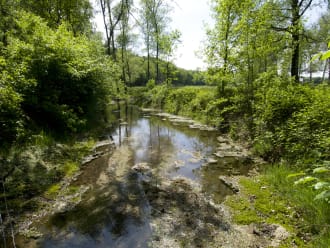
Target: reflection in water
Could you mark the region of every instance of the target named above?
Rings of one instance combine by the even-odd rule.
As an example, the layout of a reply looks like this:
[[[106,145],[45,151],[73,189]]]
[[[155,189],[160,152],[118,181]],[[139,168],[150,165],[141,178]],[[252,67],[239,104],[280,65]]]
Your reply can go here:
[[[147,247],[152,231],[150,225],[150,206],[143,187],[143,176],[131,170],[132,166],[139,163],[147,163],[150,167],[152,180],[159,180],[158,177],[171,177],[182,176],[196,181],[201,184],[202,190],[207,194],[213,196],[216,202],[222,201],[223,197],[232,192],[217,179],[221,175],[230,173],[226,170],[243,170],[236,165],[242,163],[236,159],[219,161],[214,167],[202,167],[208,157],[215,151],[217,144],[215,133],[190,129],[183,125],[175,125],[158,117],[144,115],[126,104],[123,108],[117,103],[116,108],[112,112],[116,119],[117,125],[116,131],[112,133],[107,133],[103,136],[112,136],[117,146],[116,150],[112,156],[104,156],[92,162],[83,172],[74,185],[88,185],[90,189],[79,204],[71,210],[51,216],[45,224],[41,223],[38,227],[46,235],[44,239],[39,241],[38,247],[84,247],[88,248],[99,247]],[[114,120],[114,116],[109,116],[108,120]]]

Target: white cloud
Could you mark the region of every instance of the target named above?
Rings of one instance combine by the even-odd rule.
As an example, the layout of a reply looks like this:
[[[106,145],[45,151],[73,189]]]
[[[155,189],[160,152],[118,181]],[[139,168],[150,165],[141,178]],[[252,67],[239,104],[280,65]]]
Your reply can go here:
[[[200,49],[202,40],[205,40],[205,29],[204,23],[212,23],[210,15],[210,11],[209,0],[178,0],[172,3],[174,8],[171,17],[172,21],[170,24],[170,30],[178,29],[181,33],[181,44],[178,45],[174,62],[176,65],[182,68],[189,69],[205,68],[205,64],[204,64],[202,59],[195,55]],[[104,32],[102,15],[99,12],[94,19],[96,26],[96,31]]]
[[[172,16],[172,21],[171,25],[173,29],[177,29],[181,31],[182,34],[181,39],[182,43],[179,46],[177,50],[178,55],[174,62],[178,65],[177,66],[188,69],[193,69],[206,67],[205,66],[202,59],[195,55],[200,49],[202,40],[205,40],[205,28],[204,23],[212,23],[210,15],[210,7],[207,0],[196,0],[192,1],[186,0],[179,0],[175,6]]]

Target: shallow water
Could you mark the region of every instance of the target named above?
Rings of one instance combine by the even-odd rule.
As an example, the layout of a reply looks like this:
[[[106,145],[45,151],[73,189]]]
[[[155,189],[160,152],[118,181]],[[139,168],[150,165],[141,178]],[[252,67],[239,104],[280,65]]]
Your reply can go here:
[[[218,145],[217,139],[218,133],[214,131],[204,131],[189,128],[185,123],[176,124],[164,118],[141,112],[135,108],[126,106],[120,110],[112,110],[108,118],[110,120],[118,120],[113,132],[107,132],[102,135],[106,137],[112,137],[116,144],[117,148],[112,156],[105,155],[87,165],[83,172],[74,183],[74,186],[88,185],[89,189],[79,204],[70,210],[50,216],[35,225],[38,230],[44,234],[43,238],[35,240],[26,240],[18,239],[18,247],[79,247],[83,248],[104,247],[147,247],[153,234],[150,226],[151,208],[143,184],[143,180],[149,180],[156,184],[163,178],[183,177],[193,181],[208,196],[216,203],[220,203],[226,195],[233,192],[219,180],[219,175],[246,174],[253,165],[251,161],[238,158],[221,158],[217,163],[206,166],[207,160],[215,152]],[[146,162],[152,171],[144,173],[137,173],[132,170],[133,165]]]

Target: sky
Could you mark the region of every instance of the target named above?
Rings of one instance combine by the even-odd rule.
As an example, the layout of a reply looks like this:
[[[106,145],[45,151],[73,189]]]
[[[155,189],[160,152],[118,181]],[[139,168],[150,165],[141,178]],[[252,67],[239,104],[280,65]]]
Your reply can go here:
[[[210,14],[209,0],[176,0],[173,4],[173,11],[169,14],[172,20],[169,24],[169,30],[173,30],[178,29],[181,33],[181,42],[178,46],[174,60],[174,63],[179,67],[194,70],[198,68],[204,68],[207,66],[203,63],[203,59],[195,54],[200,50],[202,41],[205,40],[205,27],[204,23],[211,23],[212,21]],[[97,30],[103,32],[103,22],[101,14],[97,14],[94,20],[97,26]]]
[[[178,0],[174,6],[174,10],[171,17],[172,19],[171,27],[174,29],[177,29],[181,31],[181,43],[178,47],[177,51],[177,55],[174,62],[178,66],[182,68],[189,69],[205,68],[205,65],[201,56],[197,56],[202,46],[202,42],[206,39],[205,24],[212,24],[212,19],[210,16],[211,11],[210,10],[209,1],[205,0]]]
[[[210,0],[173,0],[173,11],[171,11],[170,16],[172,20],[169,24],[169,30],[173,30],[178,29],[181,33],[181,42],[178,46],[174,60],[174,63],[181,68],[194,70],[199,68],[201,69],[205,69],[206,65],[200,55],[203,41],[206,39],[205,25],[212,25],[214,22],[211,17]],[[309,22],[315,22],[321,13],[319,8],[316,8],[309,11],[306,14],[310,20]],[[103,32],[103,21],[100,13],[94,18],[97,25],[97,30]],[[134,1],[138,3],[138,0]]]

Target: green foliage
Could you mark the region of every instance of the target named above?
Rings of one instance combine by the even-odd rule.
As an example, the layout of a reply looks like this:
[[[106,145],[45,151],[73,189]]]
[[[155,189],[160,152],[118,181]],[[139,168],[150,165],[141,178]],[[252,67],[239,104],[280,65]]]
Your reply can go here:
[[[151,79],[147,82],[146,87],[148,90],[152,90],[156,85],[155,80],[153,79]]]
[[[22,116],[22,112],[20,106],[22,100],[22,96],[15,91],[8,82],[8,76],[6,71],[2,70],[0,77],[0,129],[1,127],[0,143],[4,144],[12,141],[16,139],[23,130]]]
[[[102,110],[119,79],[119,70],[108,58],[103,55],[104,51],[100,40],[83,36],[75,36],[64,23],[56,30],[50,29],[42,19],[32,14],[20,11],[16,23],[16,33],[9,37],[6,52],[5,71],[2,72],[2,84],[6,85],[6,90],[2,97],[8,99],[6,108],[15,108],[39,126],[52,130],[70,133],[81,130],[85,125],[89,115],[98,109]]]
[[[301,180],[302,184],[293,185],[295,181],[300,181],[296,179],[303,174],[302,172],[296,173],[297,168],[293,168],[286,165],[276,165],[267,167],[265,174],[265,178],[272,190],[283,199],[291,203],[295,208],[295,214],[298,218],[296,224],[296,232],[308,235],[313,235],[309,243],[309,247],[328,247],[328,244],[330,232],[329,226],[330,220],[330,212],[329,204],[324,199],[320,200],[315,200],[315,196],[322,191],[322,188],[317,189],[323,185],[314,180],[310,181],[308,178],[320,177],[318,175],[311,173],[314,176],[310,176],[305,180]]]
[[[319,59],[322,60],[326,60],[330,58],[330,50],[327,50],[329,51],[319,53],[313,56],[313,57],[311,61],[312,63],[315,60]],[[330,48],[330,41],[328,44],[328,48]]]
[[[233,219],[236,223],[246,225],[253,224],[258,226],[265,223],[274,224],[279,224],[285,227],[290,232],[292,236],[287,240],[282,243],[283,247],[287,247],[284,245],[293,241],[303,247],[303,242],[299,232],[302,227],[304,226],[305,222],[300,220],[299,216],[297,213],[298,209],[295,209],[292,202],[286,198],[283,197],[274,190],[269,183],[266,177],[259,176],[254,178],[241,178],[240,183],[243,187],[239,194],[230,196],[226,199],[225,204],[231,207],[233,214]]]
[[[50,1],[46,0],[32,1],[34,0],[20,0],[20,6],[27,11],[29,11],[43,18],[51,28],[56,28],[65,21],[69,24],[70,28],[75,34],[84,33],[89,33],[92,27],[90,22],[93,14],[93,10],[90,1],[86,0],[72,0],[68,1],[54,0]]]
[[[293,241],[300,247],[328,247],[329,234],[330,234],[328,226],[330,222],[329,215],[329,208],[327,203],[320,201],[314,201],[315,193],[315,189],[310,187],[292,186],[296,177],[287,177],[288,174],[294,174],[295,169],[289,167],[284,165],[274,165],[272,166],[267,166],[261,176],[253,178],[241,178],[240,183],[243,187],[241,191],[238,195],[229,196],[225,203],[233,209],[233,219],[240,224],[276,223],[282,225],[291,233],[291,237],[279,247],[291,247]]]
[[[324,161],[322,164],[318,164],[313,166],[314,168],[311,172],[309,168],[306,172],[307,173],[299,174],[291,174],[287,177],[292,177],[303,176],[294,182],[295,185],[306,185],[310,186],[316,190],[315,194],[316,194],[314,200],[321,200],[330,203],[330,170],[330,161]],[[309,176],[305,176],[309,171],[309,173],[313,175],[313,176],[307,175]]]
[[[323,85],[316,87],[312,87],[308,85],[296,85],[285,79],[268,73],[261,76],[257,82],[258,88],[255,94],[256,96],[254,117],[255,129],[255,151],[267,159],[274,160],[281,158],[285,158],[293,161],[298,159],[303,163],[314,161],[320,158],[325,159],[329,153],[329,130],[330,124],[329,120],[330,94],[329,87]]]

